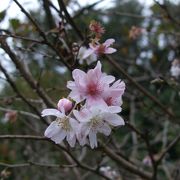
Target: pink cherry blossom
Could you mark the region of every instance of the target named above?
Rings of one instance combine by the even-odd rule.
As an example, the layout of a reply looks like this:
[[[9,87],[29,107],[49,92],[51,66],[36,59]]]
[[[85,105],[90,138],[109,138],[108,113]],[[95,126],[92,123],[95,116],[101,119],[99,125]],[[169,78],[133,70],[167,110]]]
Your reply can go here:
[[[12,123],[16,122],[18,114],[17,115],[17,111],[7,111],[5,114],[5,116],[2,120],[3,123],[11,122]]]
[[[74,115],[80,123],[80,130],[78,135],[77,136],[80,145],[84,145],[87,141],[87,137],[88,138],[90,145],[92,149],[96,147],[97,147],[98,143],[97,142],[97,133],[101,133],[105,135],[105,136],[109,136],[111,132],[111,127],[113,127],[120,126],[125,124],[123,119],[118,115],[116,113],[118,112],[117,109],[112,110],[114,109],[112,107],[97,105],[89,108],[85,108],[80,111],[75,110],[73,111]]]
[[[129,32],[129,38],[133,39],[134,40],[138,38],[141,34],[146,32],[146,29],[140,27],[132,26]]]
[[[57,109],[62,112],[66,112],[65,113],[70,111],[71,110],[73,105],[72,104],[72,103],[69,99],[65,98],[61,98],[63,99],[60,99],[57,105]]]
[[[112,83],[115,79],[113,76],[107,75],[101,72],[101,64],[102,63],[98,62],[95,68],[90,70],[86,73],[78,69],[75,69],[72,73],[74,81],[70,81],[67,83],[67,87],[72,90],[71,91],[69,95],[69,97],[76,101],[78,103],[84,100],[86,100],[87,106],[90,106],[95,103],[98,104],[98,103],[102,104],[106,102],[104,101],[103,97],[105,92],[106,94],[106,89],[108,88],[110,83]]]
[[[98,56],[104,54],[111,54],[117,51],[117,50],[111,47],[110,46],[116,41],[113,39],[108,39],[102,44],[90,43],[89,45],[90,47],[86,52],[83,57],[84,59],[91,55],[92,54],[96,54]]]
[[[44,109],[42,112],[42,117],[51,115],[57,117],[57,119],[51,123],[45,131],[44,135],[49,138],[57,144],[59,144],[66,138],[67,141],[71,147],[74,147],[76,142],[76,129],[78,128],[79,124],[75,119],[67,116],[62,112],[56,109]]]
[[[92,63],[97,61],[97,55],[94,53],[93,53],[89,54],[89,51],[90,50],[85,47],[83,45],[79,50],[77,58],[79,60],[79,64],[83,64],[85,62],[89,65]],[[88,53],[89,55],[87,56]]]
[[[113,85],[108,88],[108,91],[107,89],[105,94],[104,92],[104,97],[103,97],[105,101],[108,106],[121,106],[122,104],[122,96],[124,93],[125,87],[125,83],[123,81],[119,80],[115,82],[114,81]]]

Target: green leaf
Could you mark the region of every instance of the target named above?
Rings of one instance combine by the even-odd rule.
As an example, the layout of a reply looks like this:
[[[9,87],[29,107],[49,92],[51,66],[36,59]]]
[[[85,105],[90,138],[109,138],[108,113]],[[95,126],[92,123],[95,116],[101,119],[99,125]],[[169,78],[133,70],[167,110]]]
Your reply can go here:
[[[2,11],[0,13],[0,22],[4,20],[2,19],[4,19],[6,14],[6,10]]]
[[[14,19],[10,19],[9,22],[13,29],[16,30],[18,27],[19,29],[20,24],[20,20],[18,19],[12,18]]]

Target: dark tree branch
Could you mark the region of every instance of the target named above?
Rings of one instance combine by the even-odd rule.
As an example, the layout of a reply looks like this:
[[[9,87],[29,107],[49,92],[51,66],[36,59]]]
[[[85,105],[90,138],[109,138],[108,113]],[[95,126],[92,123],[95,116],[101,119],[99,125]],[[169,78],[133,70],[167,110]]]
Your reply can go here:
[[[30,73],[31,72],[27,72],[24,66],[20,61],[18,57],[16,55],[10,48],[3,38],[0,38],[0,42],[1,46],[4,50],[9,56],[15,65],[18,70],[19,70],[23,77],[25,79],[32,89],[36,91],[38,95],[39,95],[47,106],[51,107],[55,107],[55,104],[54,103],[50,98],[40,86],[34,79]]]
[[[81,32],[76,25],[68,12],[64,3],[63,0],[58,0],[58,1],[60,8],[65,14],[66,19],[69,23],[74,29],[76,33],[83,42],[84,38]]]

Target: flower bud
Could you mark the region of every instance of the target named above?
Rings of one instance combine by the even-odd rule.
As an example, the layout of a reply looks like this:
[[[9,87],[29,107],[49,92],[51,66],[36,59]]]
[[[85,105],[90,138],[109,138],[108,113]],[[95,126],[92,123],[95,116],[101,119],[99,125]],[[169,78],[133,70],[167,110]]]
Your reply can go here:
[[[3,120],[3,123],[5,123],[9,122],[14,123],[17,119],[17,112],[15,111],[8,111],[8,113],[7,111]]]
[[[63,99],[60,99],[57,105],[57,109],[62,112],[67,112],[71,110],[73,105],[72,104],[72,103],[69,99],[65,98],[61,98]]]

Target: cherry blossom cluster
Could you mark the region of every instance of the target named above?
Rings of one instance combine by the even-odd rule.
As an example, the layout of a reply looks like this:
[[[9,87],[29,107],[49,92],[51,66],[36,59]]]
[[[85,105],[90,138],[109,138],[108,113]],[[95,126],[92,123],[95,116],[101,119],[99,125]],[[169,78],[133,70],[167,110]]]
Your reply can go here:
[[[46,130],[44,134],[53,141],[58,144],[62,142],[65,138],[70,146],[74,147],[77,141],[81,146],[90,145],[91,148],[94,148],[98,146],[97,134],[103,134],[106,136],[110,135],[113,127],[121,126],[125,124],[124,121],[118,113],[121,113],[122,98],[125,88],[125,83],[120,80],[115,81],[115,77],[104,73],[101,70],[101,64],[98,60],[96,67],[87,71],[87,73],[79,69],[75,69],[72,73],[73,81],[68,81],[67,86],[71,91],[68,98],[64,98],[60,99],[57,105],[57,109],[44,109],[42,112],[42,117],[51,115],[56,117],[56,120],[51,123]]]

